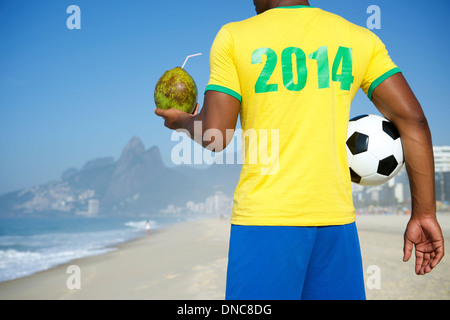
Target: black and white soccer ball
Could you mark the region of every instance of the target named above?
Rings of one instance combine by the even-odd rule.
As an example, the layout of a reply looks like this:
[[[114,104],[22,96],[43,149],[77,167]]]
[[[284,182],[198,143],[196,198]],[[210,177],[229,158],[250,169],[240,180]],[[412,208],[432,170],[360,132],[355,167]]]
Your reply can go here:
[[[365,186],[373,186],[385,183],[396,175],[400,171],[404,164],[404,157],[401,138],[394,124],[385,118],[377,115],[360,115],[350,120],[349,122],[346,145],[348,160],[352,182]]]

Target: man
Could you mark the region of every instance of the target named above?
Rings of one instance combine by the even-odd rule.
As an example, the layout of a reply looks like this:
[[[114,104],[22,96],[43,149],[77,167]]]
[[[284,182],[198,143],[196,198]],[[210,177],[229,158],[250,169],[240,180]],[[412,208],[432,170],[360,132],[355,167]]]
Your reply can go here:
[[[431,271],[444,256],[444,240],[435,214],[434,165],[430,132],[422,109],[400,71],[392,61],[381,41],[370,31],[352,24],[338,16],[310,6],[307,0],[254,0],[257,16],[246,20],[225,25],[219,32],[211,49],[210,63],[211,73],[202,110],[198,114],[198,106],[192,115],[176,110],[155,110],[156,114],[164,118],[166,127],[173,129],[187,129],[194,139],[194,121],[201,121],[203,130],[216,129],[222,132],[217,141],[198,141],[204,146],[220,152],[231,139],[226,130],[234,130],[239,113],[244,136],[249,129],[257,133],[257,146],[276,144],[277,158],[269,169],[261,160],[261,150],[257,151],[255,163],[250,142],[244,139],[245,159],[234,197],[227,277],[226,299],[365,299],[362,265],[351,191],[351,185],[345,146],[350,105],[358,89],[362,88],[381,113],[395,124],[402,138],[412,197],[412,214],[404,235],[404,261],[408,261],[414,249],[416,258],[415,272],[422,275]],[[267,139],[267,133],[277,131],[276,139]],[[259,132],[265,132],[265,140]]]
[[[149,221],[147,219],[145,227],[146,229],[146,233],[148,237],[150,234],[151,225]]]

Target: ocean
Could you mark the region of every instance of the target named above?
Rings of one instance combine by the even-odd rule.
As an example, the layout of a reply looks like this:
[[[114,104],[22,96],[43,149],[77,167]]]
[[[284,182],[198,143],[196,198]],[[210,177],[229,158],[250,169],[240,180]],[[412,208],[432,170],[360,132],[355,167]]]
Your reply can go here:
[[[150,218],[98,217],[53,217],[40,218],[0,218],[0,282],[19,278],[63,264],[79,258],[102,254],[115,250],[117,245],[146,235],[145,224],[148,219],[151,224],[151,230],[163,228],[182,221],[180,218]]]

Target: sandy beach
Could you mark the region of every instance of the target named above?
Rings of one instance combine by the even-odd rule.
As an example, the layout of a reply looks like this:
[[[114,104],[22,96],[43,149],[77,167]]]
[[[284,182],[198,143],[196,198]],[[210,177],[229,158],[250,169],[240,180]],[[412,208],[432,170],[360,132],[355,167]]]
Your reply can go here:
[[[230,226],[228,220],[210,219],[183,223],[156,231],[150,235],[121,245],[115,250],[105,254],[81,259],[26,277],[0,283],[0,300],[18,299],[48,299],[55,300],[110,299],[217,300],[224,299],[229,233]],[[447,249],[445,259],[427,276],[417,276],[414,272],[414,258],[405,264],[402,260],[403,232],[408,216],[380,215],[375,216],[361,215],[357,219],[366,280],[367,299],[371,300],[386,299],[390,300],[423,299],[450,299],[450,256]],[[73,274],[67,268],[72,265],[79,267],[79,289],[69,289],[67,283]],[[448,247],[450,239],[450,214],[438,215]]]

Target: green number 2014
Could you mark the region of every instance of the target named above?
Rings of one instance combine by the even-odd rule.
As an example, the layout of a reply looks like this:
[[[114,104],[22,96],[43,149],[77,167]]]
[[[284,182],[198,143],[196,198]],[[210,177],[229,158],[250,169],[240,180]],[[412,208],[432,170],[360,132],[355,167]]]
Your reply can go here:
[[[306,55],[302,49],[295,47],[288,47],[283,50],[281,56],[281,62],[283,82],[284,87],[291,91],[300,91],[305,87],[307,80],[307,76]],[[274,92],[278,91],[278,84],[268,84],[269,80],[273,73],[276,67],[278,59],[276,52],[270,48],[259,48],[252,53],[251,60],[251,64],[262,64],[262,55],[266,55],[266,62],[255,84],[255,93],[259,93]],[[343,47],[339,47],[332,66],[332,72],[331,77],[332,81],[340,82],[340,90],[349,91],[354,80],[353,74],[352,48]],[[316,60],[318,69],[318,89],[330,88],[330,76],[328,50],[327,46],[323,46],[308,56],[309,59]],[[297,77],[297,84],[294,80],[294,70],[292,62],[293,55],[295,56]],[[337,72],[342,65],[340,74]]]

